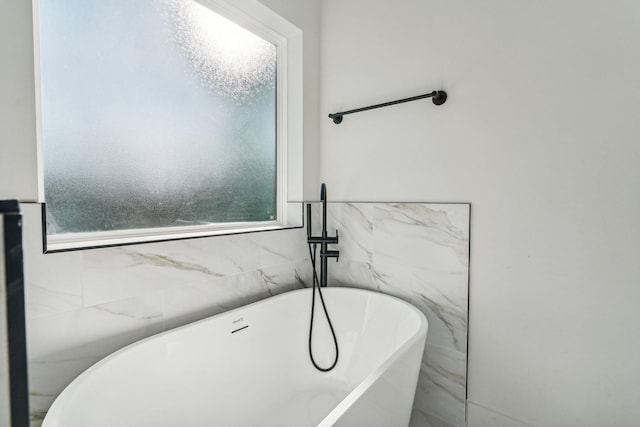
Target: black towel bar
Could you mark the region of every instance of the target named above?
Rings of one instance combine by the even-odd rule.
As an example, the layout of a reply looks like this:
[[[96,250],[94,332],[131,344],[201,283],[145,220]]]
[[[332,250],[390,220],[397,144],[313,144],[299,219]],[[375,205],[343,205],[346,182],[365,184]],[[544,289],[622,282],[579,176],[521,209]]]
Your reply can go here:
[[[373,109],[385,107],[402,103],[423,99],[428,98],[432,98],[433,103],[436,105],[440,105],[444,104],[447,98],[447,95],[445,91],[432,91],[432,92],[425,94],[384,103],[374,105],[341,112],[332,113],[327,116],[332,119],[335,124],[339,124],[343,121],[343,116],[349,114],[356,113]]]

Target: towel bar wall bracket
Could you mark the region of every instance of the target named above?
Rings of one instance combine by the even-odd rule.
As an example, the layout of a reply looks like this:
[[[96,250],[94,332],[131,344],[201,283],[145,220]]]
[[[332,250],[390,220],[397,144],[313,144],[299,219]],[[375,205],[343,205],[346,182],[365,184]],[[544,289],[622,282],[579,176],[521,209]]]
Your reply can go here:
[[[441,105],[445,103],[447,99],[447,93],[444,91],[432,91],[432,92],[425,94],[393,101],[360,108],[329,114],[328,117],[332,119],[335,124],[340,124],[343,120],[343,116],[349,114],[356,113],[373,109],[385,107],[398,104],[422,99],[431,98],[434,105]]]

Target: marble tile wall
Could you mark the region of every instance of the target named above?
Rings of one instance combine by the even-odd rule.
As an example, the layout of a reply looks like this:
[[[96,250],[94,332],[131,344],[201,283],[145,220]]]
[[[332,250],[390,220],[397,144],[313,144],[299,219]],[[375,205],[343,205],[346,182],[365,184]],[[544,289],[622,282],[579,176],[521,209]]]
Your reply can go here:
[[[79,251],[43,255],[40,226],[40,205],[23,203],[24,227],[24,247],[29,363],[30,398],[33,426],[38,426],[55,398],[77,375],[102,358],[120,348],[145,337],[289,290],[299,288],[310,282],[310,270],[304,229],[296,229]]]
[[[469,248],[470,204],[374,203],[328,203],[328,223],[330,236],[336,227],[340,232],[340,260],[336,263],[330,261],[330,284],[368,288],[397,296],[417,306],[427,317],[429,324],[428,336],[417,389],[411,427],[465,427]]]
[[[82,371],[103,357],[123,346],[153,334],[273,295],[310,284],[310,273],[305,229],[300,229],[50,254],[41,254],[40,206],[26,203],[22,208],[25,222],[24,231],[25,263],[32,425],[36,427],[59,392]],[[330,230],[339,229],[341,257],[337,263],[330,261],[330,284],[368,288],[398,296],[418,306],[429,319],[429,330],[412,419],[412,426],[451,427],[464,426],[468,270],[469,204],[329,203],[327,222]],[[320,225],[319,206],[315,205],[314,224]]]

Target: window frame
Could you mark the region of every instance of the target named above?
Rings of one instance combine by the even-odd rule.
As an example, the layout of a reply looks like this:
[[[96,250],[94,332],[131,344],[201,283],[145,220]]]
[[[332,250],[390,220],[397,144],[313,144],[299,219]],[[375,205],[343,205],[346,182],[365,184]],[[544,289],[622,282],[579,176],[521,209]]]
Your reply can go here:
[[[220,223],[121,230],[48,235],[46,228],[46,204],[44,200],[44,181],[41,88],[39,30],[39,0],[32,0],[33,8],[37,139],[39,158],[39,192],[42,204],[43,248],[44,253],[113,246],[222,235],[302,227],[302,213],[301,203],[303,183],[302,162],[303,109],[302,30],[256,0],[242,0],[229,3],[224,0],[192,0],[230,20],[276,46],[276,176],[277,218],[273,221]]]

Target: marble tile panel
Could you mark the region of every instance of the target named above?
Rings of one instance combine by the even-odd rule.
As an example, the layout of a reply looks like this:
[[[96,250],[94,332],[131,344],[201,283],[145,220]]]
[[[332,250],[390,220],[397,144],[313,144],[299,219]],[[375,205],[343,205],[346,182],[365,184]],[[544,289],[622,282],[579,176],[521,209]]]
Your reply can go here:
[[[27,323],[29,359],[33,361],[50,361],[69,356],[74,357],[81,355],[103,357],[122,347],[147,336],[152,335],[162,330],[162,302],[159,294],[98,305],[46,317],[29,319]]]
[[[38,425],[44,418],[48,410],[58,395],[63,391],[66,386],[88,368],[99,361],[102,358],[94,355],[84,355],[81,353],[75,356],[69,355],[65,358],[61,358],[54,360],[50,360],[30,361],[28,366],[29,372],[29,383],[30,395],[29,400],[31,419],[31,426]]]
[[[341,286],[352,287],[371,290],[384,293],[411,302],[411,289],[410,284],[411,278],[410,271],[400,268],[392,264],[388,265],[378,264],[373,265],[368,263],[344,260],[329,266],[329,286]]]
[[[259,264],[260,249],[244,236],[220,236],[213,238],[199,239],[102,249],[84,252],[83,301],[85,306],[89,306],[141,295],[151,292],[161,291],[174,285],[213,279],[257,269]]]
[[[274,238],[282,231],[272,231],[274,232],[238,234],[197,239],[191,239],[173,242],[177,248],[167,255],[178,258],[187,256],[186,262],[201,265],[220,276],[225,276],[254,270],[260,267],[260,249],[252,239],[252,236],[260,234],[274,234]]]
[[[429,332],[427,338],[427,351],[420,374],[412,426],[455,427],[464,424],[465,414],[466,366],[469,246],[469,220],[470,206],[465,204],[379,203],[337,203],[330,206],[329,229],[337,225],[343,238],[340,243],[341,262],[329,264],[330,284],[366,288],[396,296],[415,305],[425,314],[429,321]],[[347,229],[361,227],[359,232],[352,232]],[[355,213],[372,212],[372,217]],[[342,213],[351,209],[350,215]]]
[[[173,287],[163,292],[164,329],[170,329],[246,305],[271,296],[270,290],[259,271],[252,271],[246,273],[200,282],[194,282]]]
[[[299,268],[303,268],[300,264],[305,264],[309,261],[302,260],[297,263],[295,262],[291,262],[283,264],[279,264],[261,268],[258,273],[268,289],[270,295],[277,295],[289,291],[306,287],[310,281],[306,282],[304,281],[304,277],[299,275]]]
[[[372,263],[373,259],[373,223],[374,205],[370,203],[329,203],[327,216],[328,234],[332,236],[335,235],[335,230],[339,231],[339,248],[341,252],[341,258],[345,260],[364,262]]]
[[[429,324],[427,343],[463,352],[467,351],[468,287],[468,277],[466,272],[461,273],[457,272],[450,273],[436,272],[426,270],[412,269],[411,303],[421,310],[428,320]]]
[[[52,402],[63,389],[82,372],[102,358],[127,345],[162,331],[162,314],[160,308],[160,299],[147,297],[143,299],[131,299],[49,316],[29,319],[27,325],[28,335],[30,407],[34,426],[41,421]]]
[[[335,263],[330,263],[328,269],[328,286],[343,286],[380,291],[378,284],[375,278],[376,274],[370,263],[355,261],[341,260]],[[316,267],[319,275],[320,269],[319,262]]]
[[[310,260],[308,258],[295,263],[295,277],[297,282],[303,284],[304,287],[312,287],[313,273],[312,266]]]
[[[334,236],[338,230],[339,244],[330,246],[334,249],[340,249],[342,259],[363,262],[371,262],[373,246],[372,238],[373,228],[373,203],[351,203],[329,202],[327,206],[327,235]],[[320,236],[322,229],[322,212],[320,203],[312,203],[312,214],[313,236]]]
[[[445,421],[455,427],[465,427],[466,373],[466,354],[461,352],[440,347],[427,345],[421,367],[416,393],[412,417],[425,418],[433,418]]]
[[[75,283],[71,281],[54,283],[52,282],[43,282],[43,286],[38,285],[26,278],[25,283],[25,301],[27,308],[27,317],[35,318],[42,317],[46,317],[57,314],[78,309],[82,307],[82,288],[80,283]]]
[[[296,262],[308,257],[307,238],[305,229],[301,228],[291,229],[253,233],[248,234],[249,241],[259,250],[259,266],[256,268],[261,268],[278,264]]]
[[[207,269],[201,266],[178,261],[168,257],[151,252],[142,252],[137,246],[108,248],[83,252],[84,261],[83,282],[83,305],[87,307],[158,292],[182,282],[201,280],[210,275]]]
[[[374,209],[374,264],[377,257],[391,258],[415,268],[445,272],[455,272],[466,271],[469,257],[468,253],[469,245],[467,228],[461,229],[449,218],[449,210],[455,211],[456,223],[464,210],[468,210],[469,205],[459,204],[440,205],[436,204],[398,203],[376,203]]]

